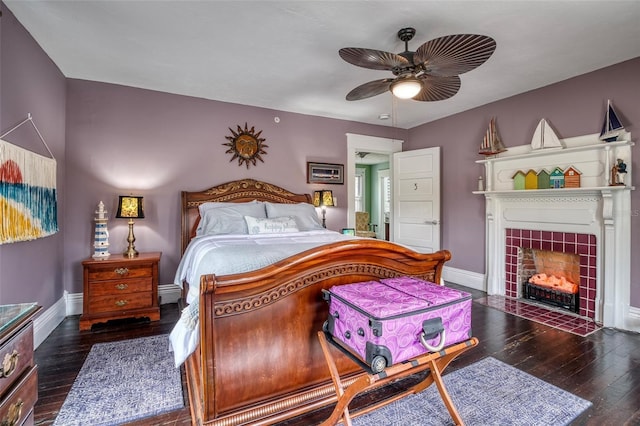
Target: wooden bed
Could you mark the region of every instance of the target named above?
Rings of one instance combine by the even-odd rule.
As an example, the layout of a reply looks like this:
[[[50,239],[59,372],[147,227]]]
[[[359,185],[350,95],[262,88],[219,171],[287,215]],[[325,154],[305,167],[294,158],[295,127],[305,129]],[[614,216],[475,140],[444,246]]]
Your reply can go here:
[[[223,276],[205,275],[201,277],[199,322],[200,342],[198,349],[185,362],[193,425],[272,424],[336,402],[337,397],[317,335],[328,315],[328,306],[321,296],[321,290],[332,286],[379,278],[409,275],[423,278],[433,282],[440,282],[443,265],[451,257],[448,251],[422,255],[398,245],[376,239],[357,239],[322,246],[296,255],[257,271]],[[242,202],[259,200],[282,203],[312,202],[309,194],[294,194],[280,187],[251,179],[226,183],[200,192],[182,192],[182,249],[183,253],[193,235],[198,218],[198,205],[209,201]],[[336,350],[335,363],[345,384],[353,383],[363,372],[346,357]]]

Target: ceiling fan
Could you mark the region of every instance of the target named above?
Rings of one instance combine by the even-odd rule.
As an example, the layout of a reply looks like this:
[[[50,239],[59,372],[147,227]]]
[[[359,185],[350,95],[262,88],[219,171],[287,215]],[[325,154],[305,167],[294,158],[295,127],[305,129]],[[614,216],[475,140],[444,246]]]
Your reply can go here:
[[[405,51],[398,54],[373,49],[349,47],[338,50],[340,57],[351,64],[370,69],[391,71],[395,77],[371,81],[356,87],[347,94],[346,99],[350,101],[365,99],[381,94],[389,90],[398,98],[407,99],[411,98],[418,101],[437,101],[450,98],[458,92],[461,82],[458,75],[472,70],[484,63],[495,52],[496,44],[494,39],[487,36],[471,34],[459,34],[440,37],[422,44],[415,52],[409,51],[408,43],[415,35],[415,28],[402,28],[397,34],[399,39],[405,43]]]

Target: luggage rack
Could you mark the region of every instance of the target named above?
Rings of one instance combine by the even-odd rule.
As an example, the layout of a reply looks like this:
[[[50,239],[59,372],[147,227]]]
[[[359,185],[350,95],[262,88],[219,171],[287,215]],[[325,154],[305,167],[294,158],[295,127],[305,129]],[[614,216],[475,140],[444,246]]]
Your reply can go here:
[[[478,344],[478,339],[473,337],[463,342],[449,346],[437,352],[423,354],[410,360],[389,366],[384,370],[378,373],[373,373],[370,367],[345,348],[328,333],[324,331],[318,331],[318,338],[330,371],[338,399],[331,416],[319,426],[334,426],[342,419],[346,426],[352,425],[348,407],[351,401],[360,393],[381,386],[390,382],[428,369],[430,373],[420,382],[412,386],[408,389],[393,397],[372,405],[358,412],[356,416],[364,414],[388,404],[410,394],[421,392],[435,382],[441,397],[448,411],[457,426],[464,424],[443,383],[441,373],[453,360],[467,350]],[[342,383],[334,360],[327,343],[330,343],[362,368],[367,374],[362,375],[351,384],[345,388]]]

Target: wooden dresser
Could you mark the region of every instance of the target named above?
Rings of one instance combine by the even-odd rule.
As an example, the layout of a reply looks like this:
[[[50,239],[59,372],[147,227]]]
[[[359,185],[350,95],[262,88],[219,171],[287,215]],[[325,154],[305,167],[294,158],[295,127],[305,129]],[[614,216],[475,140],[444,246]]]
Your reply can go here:
[[[13,305],[0,305],[0,425],[34,425],[33,409],[38,397],[38,386],[37,367],[34,362],[34,343],[33,320],[35,315],[42,308],[34,304],[17,304]]]
[[[91,258],[82,262],[83,268],[84,291],[83,298],[83,313],[79,320],[80,330],[90,330],[93,324],[115,319],[147,317],[152,321],[160,320],[160,312],[158,300],[158,269],[161,256],[161,252],[141,253],[132,259],[119,254],[113,254],[107,259],[98,260]]]

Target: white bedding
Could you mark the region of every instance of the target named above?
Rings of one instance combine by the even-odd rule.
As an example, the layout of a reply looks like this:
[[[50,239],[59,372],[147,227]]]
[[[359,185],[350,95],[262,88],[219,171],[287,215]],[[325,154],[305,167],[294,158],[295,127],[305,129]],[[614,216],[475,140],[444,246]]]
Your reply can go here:
[[[189,284],[187,299],[188,307],[184,309],[180,319],[170,334],[170,342],[174,357],[176,367],[182,364],[197,346],[199,339],[198,315],[199,285],[201,276],[207,274],[223,275],[246,272],[262,268],[300,252],[328,243],[352,239],[356,237],[343,235],[337,232],[325,230],[311,230],[313,231],[293,232],[284,234],[234,235],[220,235],[196,237],[190,243],[178,267],[174,281],[181,288],[185,279]]]

